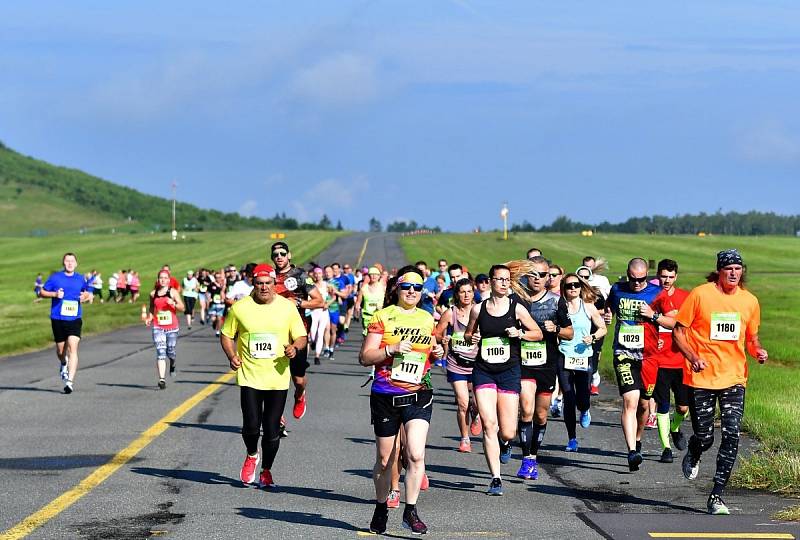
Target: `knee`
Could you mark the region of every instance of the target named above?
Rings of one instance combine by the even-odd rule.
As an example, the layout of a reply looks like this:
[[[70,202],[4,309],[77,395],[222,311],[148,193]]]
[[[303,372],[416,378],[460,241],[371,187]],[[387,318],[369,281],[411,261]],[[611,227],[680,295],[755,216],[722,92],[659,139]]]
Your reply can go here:
[[[546,423],[547,422],[548,412],[547,410],[537,410],[535,414],[535,420],[537,424],[542,425]]]
[[[497,420],[493,419],[487,420],[482,419],[483,429],[485,433],[490,434],[496,434],[498,431],[498,425]]]
[[[413,450],[409,449],[406,450],[406,457],[409,464],[417,465],[418,466],[423,464],[425,456],[423,447],[423,449],[416,450],[418,449]]]
[[[390,453],[386,455],[379,455],[375,466],[379,469],[380,473],[386,473],[393,463],[393,453]]]
[[[686,415],[687,415],[689,411],[689,407],[687,406],[677,406],[676,409],[677,413],[678,413],[685,416]]]

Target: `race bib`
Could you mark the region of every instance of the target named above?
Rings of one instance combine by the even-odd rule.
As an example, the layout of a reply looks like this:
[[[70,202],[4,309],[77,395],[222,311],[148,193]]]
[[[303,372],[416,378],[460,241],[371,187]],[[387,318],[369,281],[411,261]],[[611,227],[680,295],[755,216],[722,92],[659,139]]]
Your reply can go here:
[[[538,341],[536,342],[521,340],[521,349],[522,365],[528,367],[533,367],[545,365],[547,361],[547,349],[545,341]]]
[[[276,334],[264,333],[251,333],[249,335],[248,346],[251,357],[255,359],[273,359],[278,357],[278,342]]]
[[[578,371],[589,371],[590,367],[589,357],[565,357],[564,361],[564,365],[565,369],[569,370]]]
[[[70,300],[62,300],[60,314],[63,316],[68,316],[75,317],[78,315],[79,303],[78,301]]]
[[[398,353],[394,355],[392,364],[391,379],[395,381],[405,382],[415,384],[420,384],[423,375],[427,354],[422,352],[415,351],[411,351],[406,353]]]
[[[219,304],[222,303],[221,295],[219,294],[214,294],[212,299],[213,303]]]
[[[507,362],[510,358],[510,340],[506,337],[493,337],[491,338],[485,338],[481,339],[481,358],[486,362],[490,364],[499,364]]]
[[[461,354],[468,354],[472,352],[473,348],[472,342],[465,339],[464,332],[454,332],[451,336],[450,343],[450,347],[453,352]]]
[[[738,341],[740,336],[741,318],[739,312],[713,312],[711,315],[710,339],[720,341]]]
[[[373,313],[378,310],[378,306],[377,302],[368,302],[367,305],[367,310],[369,313]]]
[[[644,349],[644,326],[640,325],[621,325],[618,336],[618,340],[621,345],[628,349]]]
[[[171,325],[173,320],[171,311],[158,311],[156,317],[157,315],[157,320],[159,325],[163,326],[167,326]]]
[[[284,282],[284,287],[289,291],[293,291],[298,288],[298,283],[295,277],[288,277]]]

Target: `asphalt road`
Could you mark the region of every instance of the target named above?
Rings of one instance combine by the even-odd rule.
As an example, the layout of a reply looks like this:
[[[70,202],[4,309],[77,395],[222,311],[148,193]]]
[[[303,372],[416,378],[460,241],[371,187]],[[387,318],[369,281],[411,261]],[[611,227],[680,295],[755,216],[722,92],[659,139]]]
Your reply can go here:
[[[360,387],[367,373],[356,361],[360,333],[355,328],[334,359],[310,369],[307,416],[294,421],[287,403],[290,435],[284,439],[273,470],[278,489],[266,492],[243,486],[237,478],[245,452],[239,433],[241,422],[238,389],[229,381],[207,386],[227,372],[225,359],[211,330],[205,326],[182,332],[178,345],[178,372],[163,391],[157,390],[152,342],[144,326],[84,339],[75,394],[63,395],[52,350],[0,359],[0,504],[0,531],[6,531],[43,508],[29,538],[212,538],[355,538],[364,535],[373,509],[371,471],[375,451],[368,413],[368,391]],[[472,455],[455,452],[458,440],[452,394],[440,370],[433,375],[436,397],[426,459],[431,488],[420,497],[419,512],[436,538],[653,538],[652,533],[666,533],[666,537],[701,538],[703,532],[771,535],[760,538],[800,538],[800,526],[770,521],[769,515],[793,502],[761,493],[729,491],[726,500],[735,516],[713,517],[702,514],[713,471],[713,453],[702,462],[699,480],[689,483],[680,473],[680,460],[668,465],[658,463],[659,450],[655,431],[646,432],[645,461],[639,473],[628,473],[618,416],[619,404],[615,389],[605,385],[593,403],[593,425],[579,432],[580,453],[565,454],[566,433],[560,420],[551,419],[540,458],[541,474],[538,482],[513,479],[520,455],[504,468],[506,495],[492,498],[484,494],[489,478],[478,441],[474,441]],[[202,390],[211,394],[180,416],[179,412],[165,424],[158,421]],[[344,257],[360,241],[354,238],[320,257],[321,263]],[[389,535],[405,538],[399,509],[390,514]],[[366,249],[395,249],[389,236]],[[120,455],[133,441],[144,447]],[[142,433],[161,424],[162,432]]]

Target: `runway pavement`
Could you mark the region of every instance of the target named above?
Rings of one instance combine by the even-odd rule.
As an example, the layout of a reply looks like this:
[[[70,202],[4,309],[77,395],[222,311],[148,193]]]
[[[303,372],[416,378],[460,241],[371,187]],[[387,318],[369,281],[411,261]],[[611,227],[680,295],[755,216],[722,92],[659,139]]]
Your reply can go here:
[[[245,454],[240,432],[239,391],[227,375],[227,363],[210,328],[199,326],[182,332],[178,344],[178,372],[163,391],[157,390],[153,348],[148,330],[139,326],[83,340],[81,362],[73,395],[62,395],[55,356],[51,350],[0,359],[0,412],[0,500],[0,538],[64,538],[178,538],[356,538],[365,535],[374,504],[371,471],[374,458],[373,434],[369,424],[368,388],[360,388],[368,371],[357,364],[360,330],[354,327],[333,360],[310,368],[307,415],[299,422],[291,417],[291,399],[286,411],[290,433],[283,441],[273,470],[277,488],[270,493],[243,486],[237,477]],[[701,538],[709,532],[777,538],[800,538],[799,526],[769,520],[769,514],[794,502],[766,494],[730,491],[726,498],[734,517],[703,515],[714,466],[714,452],[705,455],[698,480],[689,483],[680,473],[680,455],[672,465],[660,464],[656,431],[648,431],[644,443],[645,461],[639,473],[628,473],[618,416],[619,402],[615,389],[605,384],[593,402],[593,424],[586,430],[579,428],[580,453],[565,454],[566,434],[561,420],[551,419],[540,456],[541,474],[537,482],[512,478],[519,464],[519,453],[503,468],[506,495],[492,498],[484,494],[489,479],[479,440],[473,440],[473,454],[456,453],[458,438],[452,394],[441,371],[434,369],[435,403],[426,459],[431,488],[418,500],[419,513],[435,538]],[[390,512],[389,536],[405,537],[399,509]],[[191,408],[185,402],[203,391]],[[391,237],[373,244],[391,246]],[[29,529],[11,529],[21,522]]]

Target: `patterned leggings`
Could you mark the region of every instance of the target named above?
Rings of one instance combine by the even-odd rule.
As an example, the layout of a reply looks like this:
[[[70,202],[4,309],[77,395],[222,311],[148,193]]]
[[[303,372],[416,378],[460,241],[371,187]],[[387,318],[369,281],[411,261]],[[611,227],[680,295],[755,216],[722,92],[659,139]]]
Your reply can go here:
[[[714,441],[714,423],[716,402],[718,402],[721,414],[721,425],[722,439],[717,457],[716,472],[714,478],[714,485],[715,491],[720,491],[726,486],[734,465],[737,456],[741,423],[744,411],[745,389],[742,385],[736,385],[725,389],[714,390],[690,388],[690,408],[692,424],[694,433],[689,442],[689,450],[695,458],[699,458],[701,454],[712,446]]]
[[[154,344],[156,349],[156,360],[162,360],[166,359],[175,360],[176,358],[176,347],[178,334],[178,330],[170,330],[166,331],[157,327],[153,327],[152,331]]]

